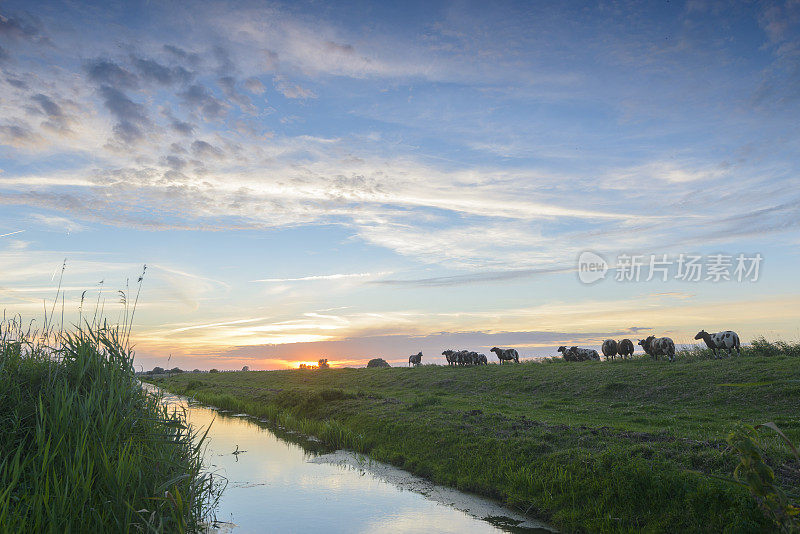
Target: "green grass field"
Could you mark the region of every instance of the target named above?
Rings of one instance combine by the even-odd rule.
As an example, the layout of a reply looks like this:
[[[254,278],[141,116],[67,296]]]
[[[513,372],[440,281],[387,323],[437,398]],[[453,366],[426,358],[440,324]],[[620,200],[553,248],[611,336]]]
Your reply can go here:
[[[800,347],[759,343],[739,357],[711,360],[705,351],[683,352],[675,363],[641,358],[626,361],[569,363],[561,361],[461,368],[428,365],[417,368],[298,370],[207,374],[191,373],[154,379],[160,386],[216,406],[270,418],[283,425],[318,437],[331,445],[356,450],[447,485],[501,499],[564,530],[675,532],[761,532],[772,528],[746,490],[706,474],[731,475],[738,459],[724,442],[729,432],[741,423],[756,424],[773,420],[795,442],[800,441]],[[784,487],[797,489],[798,481],[780,467],[792,458],[776,436],[765,434],[766,450]]]
[[[119,340],[124,328],[95,328],[69,335],[61,333],[29,334],[16,321],[0,322],[0,532],[176,532],[199,531],[215,496],[212,481],[202,473],[201,436],[192,433],[182,413],[169,413],[154,395],[145,393],[133,372],[131,354]]]

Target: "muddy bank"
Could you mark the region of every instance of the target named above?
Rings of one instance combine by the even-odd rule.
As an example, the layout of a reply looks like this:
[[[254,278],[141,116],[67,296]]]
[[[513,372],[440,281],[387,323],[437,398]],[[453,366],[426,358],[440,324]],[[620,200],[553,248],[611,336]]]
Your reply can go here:
[[[510,527],[514,532],[549,533],[556,531],[542,523],[485,498],[470,494],[451,488],[435,484],[428,480],[393,466],[372,460],[366,456],[344,450],[338,450],[331,453],[323,454],[310,459],[309,463],[338,465],[362,473],[367,473],[402,490],[421,494],[427,499],[463,512],[477,519],[487,521],[497,526]]]

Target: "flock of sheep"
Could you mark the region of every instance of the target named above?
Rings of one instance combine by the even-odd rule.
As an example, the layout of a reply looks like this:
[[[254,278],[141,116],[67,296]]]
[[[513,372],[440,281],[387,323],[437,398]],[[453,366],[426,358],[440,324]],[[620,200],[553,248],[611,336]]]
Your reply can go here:
[[[711,334],[702,329],[693,339],[698,340],[702,339],[713,352],[715,358],[720,357],[719,351],[727,350],[729,357],[734,349],[740,356],[740,338],[734,331],[724,331]],[[675,355],[675,345],[672,339],[668,337],[656,337],[652,335],[638,341],[638,345],[642,346],[645,353],[655,359],[664,357],[673,362]],[[446,358],[448,366],[460,366],[483,365],[489,364],[486,355],[464,349],[459,351],[445,350],[442,354]],[[603,342],[601,348],[603,355],[608,360],[619,356],[625,359],[634,354],[634,343],[629,339],[623,339],[619,341],[608,339]],[[576,361],[601,360],[600,354],[594,349],[561,346],[557,349],[565,361]],[[507,349],[494,347],[490,350],[497,355],[500,363],[513,361],[519,364],[519,355],[516,349],[511,348]],[[409,366],[416,366],[421,364],[423,353],[409,356]]]

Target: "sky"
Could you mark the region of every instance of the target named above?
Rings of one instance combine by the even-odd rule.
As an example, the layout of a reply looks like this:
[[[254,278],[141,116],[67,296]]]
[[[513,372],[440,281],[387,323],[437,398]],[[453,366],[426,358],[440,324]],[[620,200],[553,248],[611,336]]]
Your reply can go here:
[[[0,309],[40,323],[56,297],[62,264],[65,322],[77,323],[83,294],[85,311],[100,305],[112,323],[125,314],[117,290],[125,291],[130,306],[146,263],[132,334],[139,367],[280,369],[326,357],[336,366],[357,366],[376,356],[398,365],[422,349],[425,363],[443,362],[443,349],[516,347],[524,358],[553,355],[560,344],[598,348],[604,338],[670,336],[678,343],[693,343],[696,331],[736,330],[746,343],[755,338],[800,339],[800,294],[796,278],[800,240],[800,2],[401,2],[44,2],[0,1]],[[580,261],[586,251],[606,264],[606,276],[587,284]],[[692,257],[704,268],[698,280],[682,278],[680,260]],[[626,264],[643,262],[638,281]]]

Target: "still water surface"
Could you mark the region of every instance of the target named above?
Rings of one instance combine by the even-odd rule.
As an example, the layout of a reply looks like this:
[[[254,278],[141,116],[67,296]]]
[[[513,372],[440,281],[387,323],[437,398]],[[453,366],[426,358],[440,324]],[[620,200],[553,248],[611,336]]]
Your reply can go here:
[[[242,414],[227,413],[192,403],[183,398],[165,393],[164,401],[173,406],[186,408],[189,422],[197,429],[210,426],[204,463],[210,472],[225,477],[228,481],[217,508],[217,532],[254,533],[260,532],[379,533],[449,533],[548,532],[543,525],[492,501],[439,486],[387,465],[372,462],[349,452],[323,450],[319,444]],[[243,453],[233,454],[237,449]]]

